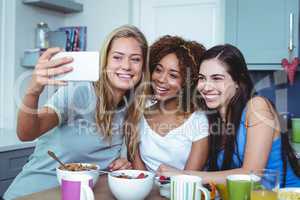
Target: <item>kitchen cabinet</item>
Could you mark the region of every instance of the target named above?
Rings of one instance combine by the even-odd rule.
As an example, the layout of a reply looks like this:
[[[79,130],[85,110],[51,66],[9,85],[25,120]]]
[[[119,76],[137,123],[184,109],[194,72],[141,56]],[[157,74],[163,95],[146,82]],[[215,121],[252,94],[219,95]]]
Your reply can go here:
[[[15,177],[22,169],[22,168],[27,161],[29,156],[33,153],[35,146],[36,141],[25,142],[21,142],[17,137],[16,130],[6,129],[0,129],[0,199],[3,194],[11,183]]]
[[[2,196],[11,183],[15,177],[22,169],[22,168],[27,161],[29,156],[33,153],[34,149],[34,147],[27,147],[29,148],[19,149],[13,150],[0,152],[0,197]]]
[[[132,3],[133,6],[132,11],[133,24],[140,28],[150,43],[152,43],[160,37],[167,34],[172,35],[177,35],[190,40],[195,40],[201,43],[208,48],[224,42],[224,31],[223,27],[224,21],[223,4],[223,0],[133,0]]]
[[[299,29],[298,31],[299,21],[299,0],[253,0],[249,1],[241,0],[226,0],[225,7],[225,42],[237,46],[243,53],[250,68],[251,69],[268,70],[281,69],[281,59],[289,57],[289,53],[288,48],[291,48],[292,57],[298,56],[298,45]]]

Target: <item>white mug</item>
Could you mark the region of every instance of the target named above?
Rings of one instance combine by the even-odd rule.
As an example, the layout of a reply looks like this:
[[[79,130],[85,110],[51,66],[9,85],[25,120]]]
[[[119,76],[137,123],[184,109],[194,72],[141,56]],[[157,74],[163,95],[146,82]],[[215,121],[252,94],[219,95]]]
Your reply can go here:
[[[210,200],[210,194],[208,190],[202,186],[202,181],[201,177],[188,175],[179,175],[171,177],[171,200],[201,200],[201,192],[205,193],[204,194],[205,200]]]
[[[94,200],[94,196],[93,192],[91,188],[93,187],[93,180],[92,176],[88,175],[80,174],[75,174],[71,176],[66,176],[62,178],[61,191],[61,199],[64,200]]]

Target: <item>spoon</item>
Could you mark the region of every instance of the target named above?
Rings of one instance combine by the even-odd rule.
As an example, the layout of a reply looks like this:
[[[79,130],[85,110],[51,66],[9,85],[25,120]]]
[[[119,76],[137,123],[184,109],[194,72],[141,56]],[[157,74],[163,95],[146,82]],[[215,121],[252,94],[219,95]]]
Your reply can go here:
[[[98,169],[97,171],[101,173],[113,175],[111,176],[120,176],[121,174],[122,173],[112,171],[102,170]]]
[[[110,171],[102,170],[98,169],[97,171],[101,173],[108,174],[113,173]]]
[[[58,158],[55,154],[55,153],[49,150],[48,151],[48,155],[58,162],[59,162],[61,166],[65,169],[67,168],[63,162],[59,159]]]
[[[126,175],[129,179],[134,179],[134,176],[128,175],[120,172],[112,171],[102,170],[98,169],[97,171],[101,173],[108,174],[109,174],[115,177],[118,177],[122,175]]]

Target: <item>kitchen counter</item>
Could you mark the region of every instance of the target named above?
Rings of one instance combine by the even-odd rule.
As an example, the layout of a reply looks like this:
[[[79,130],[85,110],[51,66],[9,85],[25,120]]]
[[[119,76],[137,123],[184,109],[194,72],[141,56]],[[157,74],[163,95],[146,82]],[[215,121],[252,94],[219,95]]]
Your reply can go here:
[[[20,141],[17,136],[16,131],[11,129],[0,129],[0,152],[10,151],[15,150],[27,148],[34,147],[36,141],[24,142]]]

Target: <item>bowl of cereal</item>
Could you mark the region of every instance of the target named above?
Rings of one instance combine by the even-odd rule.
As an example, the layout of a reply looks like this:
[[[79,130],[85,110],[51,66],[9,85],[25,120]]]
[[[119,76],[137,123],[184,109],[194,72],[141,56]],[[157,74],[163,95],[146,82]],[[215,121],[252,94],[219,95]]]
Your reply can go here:
[[[108,184],[111,191],[114,196],[119,200],[143,200],[151,191],[153,186],[155,174],[148,171],[138,170],[118,170],[108,174]]]
[[[93,186],[95,186],[98,180],[100,173],[99,171],[100,169],[99,165],[88,163],[66,163],[68,164],[64,164],[64,166],[60,166],[56,168],[57,177],[59,184],[61,184],[61,180],[65,177],[69,177],[75,174],[81,174],[90,175],[93,179]]]

